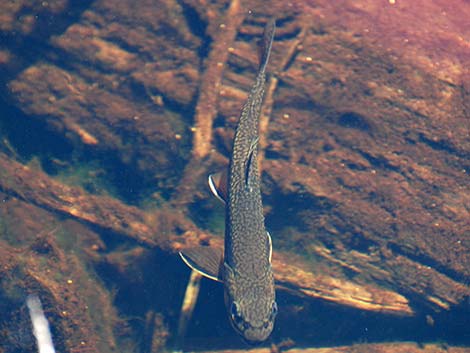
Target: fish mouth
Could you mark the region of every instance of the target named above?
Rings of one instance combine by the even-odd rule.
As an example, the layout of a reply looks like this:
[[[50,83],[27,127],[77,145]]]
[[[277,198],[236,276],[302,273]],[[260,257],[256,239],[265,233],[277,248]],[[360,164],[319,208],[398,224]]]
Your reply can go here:
[[[235,330],[247,344],[252,345],[256,345],[261,343],[267,340],[271,334],[273,330],[274,324],[274,315],[270,315],[269,317],[264,320],[258,320],[248,321],[240,315],[231,315],[229,320],[232,326]]]
[[[243,328],[237,327],[233,322],[232,324],[235,329],[240,335],[245,342],[250,345],[258,345],[262,343],[268,339],[271,333],[274,325],[266,322],[263,326],[257,327],[252,326],[247,323],[244,323]]]
[[[248,344],[253,346],[258,345],[262,343],[268,339],[270,335],[272,330],[270,329],[258,329],[254,328],[256,329],[248,329],[241,333],[243,340]]]

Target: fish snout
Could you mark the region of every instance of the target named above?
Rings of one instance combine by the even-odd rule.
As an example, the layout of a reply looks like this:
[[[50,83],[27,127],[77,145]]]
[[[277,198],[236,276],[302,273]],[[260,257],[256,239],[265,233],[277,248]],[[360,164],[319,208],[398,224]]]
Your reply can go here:
[[[242,315],[238,304],[234,302],[231,308],[231,313],[230,317],[232,325],[235,329],[248,344],[255,345],[263,342],[269,337],[273,329],[275,319],[277,312],[277,305],[275,301],[272,305],[271,310],[269,315],[260,320],[261,315],[253,315],[257,310],[250,311],[251,315]]]
[[[273,329],[273,322],[267,322],[266,324],[261,327],[250,327],[245,330],[246,331],[241,332],[241,334],[243,338],[248,344],[252,345],[256,345],[261,343],[267,340],[271,333]]]

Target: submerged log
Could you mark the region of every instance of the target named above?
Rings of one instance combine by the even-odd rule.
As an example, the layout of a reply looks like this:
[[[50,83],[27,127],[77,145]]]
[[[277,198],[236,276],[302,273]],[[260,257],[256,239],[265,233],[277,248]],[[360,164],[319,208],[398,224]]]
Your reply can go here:
[[[417,353],[442,353],[446,352],[453,353],[467,353],[469,348],[457,347],[450,347],[446,345],[429,344],[423,345],[419,345],[411,343],[389,343],[387,344],[356,344],[352,346],[343,346],[327,348],[315,348],[293,349],[289,349],[288,352],[293,353],[364,353],[368,352],[377,353],[396,353],[400,352]],[[248,352],[253,353],[277,353],[276,347],[272,347],[271,349],[264,348],[260,349],[250,349]],[[226,353],[230,352],[234,353],[241,352],[247,352],[246,350],[241,351],[234,350],[226,351],[223,350],[219,351],[210,351],[213,353]]]
[[[52,179],[42,172],[19,164],[6,158],[0,154],[0,162],[4,168],[0,172],[0,188],[10,195],[46,209],[65,214],[78,220],[107,229],[130,238],[138,243],[153,247],[157,246],[165,250],[176,251],[203,243],[222,248],[222,240],[200,230],[180,212],[170,209],[148,213],[105,196],[90,195],[78,187],[67,186]],[[319,298],[366,310],[408,315],[412,313],[407,301],[402,295],[382,288],[333,278],[328,276],[317,274],[308,269],[308,264],[300,259],[294,264],[291,256],[279,254],[275,251],[273,262],[276,279],[281,287],[285,287],[297,295]]]

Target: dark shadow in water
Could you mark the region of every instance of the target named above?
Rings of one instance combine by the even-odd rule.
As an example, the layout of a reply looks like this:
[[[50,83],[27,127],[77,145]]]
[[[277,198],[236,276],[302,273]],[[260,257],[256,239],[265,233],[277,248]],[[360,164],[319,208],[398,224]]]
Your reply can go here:
[[[470,341],[470,333],[468,329],[470,322],[469,303],[454,308],[448,312],[432,315],[433,325],[425,314],[419,314],[415,317],[400,317],[363,311],[333,304],[322,300],[302,300],[283,291],[278,291],[277,296],[279,311],[274,331],[271,338],[272,342],[279,343],[286,339],[292,339],[297,347],[313,347],[332,346],[397,341],[413,341],[419,344],[430,342],[444,342],[451,345],[468,345]],[[184,349],[190,351],[228,349],[242,349],[249,348],[234,332],[228,323],[223,302],[223,290],[220,284],[205,281],[202,286],[199,301],[191,324],[188,329],[188,334]]]
[[[63,171],[70,175],[80,172],[81,167],[89,167],[91,172],[96,172],[95,176],[88,178],[82,175],[80,179],[81,185],[86,191],[92,194],[108,193],[119,198],[129,204],[136,204],[156,190],[155,182],[152,176],[142,172],[131,162],[127,165],[123,163],[118,151],[102,150],[85,146],[76,145],[64,135],[63,131],[54,130],[51,123],[45,120],[52,118],[45,116],[30,116],[25,114],[19,109],[8,104],[0,96],[0,133],[5,139],[0,142],[0,150],[14,159],[18,159],[23,163],[27,163],[33,158],[37,158],[43,170],[48,174],[54,176]],[[161,194],[165,197],[170,192]]]
[[[3,142],[0,145],[0,149],[9,154],[16,153],[23,163],[27,163],[32,157],[37,157],[41,163],[42,168],[49,174],[55,174],[57,171],[57,166],[52,162],[56,159],[65,160],[70,159],[73,148],[70,142],[59,132],[52,130],[45,121],[46,117],[38,117],[32,119],[17,108],[9,105],[0,98],[0,133],[8,142],[9,146],[13,148],[13,151],[7,149]]]
[[[212,42],[212,38],[207,34],[207,23],[199,14],[196,10],[184,1],[179,1],[179,5],[181,6],[188,25],[192,33],[202,39],[202,43],[198,49],[198,55],[202,63],[204,59],[208,56]]]
[[[81,15],[93,4],[94,0],[84,0],[82,1],[73,1],[67,2],[68,6],[61,13],[55,14],[51,13],[45,5],[41,10],[34,9],[34,10],[25,5],[17,15],[18,20],[26,16],[35,16],[35,24],[29,34],[25,35],[19,32],[13,31],[0,31],[0,43],[11,52],[17,60],[13,63],[14,67],[0,67],[0,82],[7,82],[19,73],[36,62],[47,58],[51,59],[58,56],[59,49],[51,46],[49,41],[52,36],[60,35],[66,31],[69,26],[77,22]]]
[[[327,198],[321,197],[312,197],[311,194],[302,192],[303,185],[298,185],[299,189],[298,193],[294,194],[282,194],[278,189],[273,189],[270,195],[264,196],[263,199],[266,204],[275,205],[285,205],[285,207],[274,207],[266,216],[266,223],[269,228],[279,230],[289,226],[294,226],[301,232],[309,232],[311,228],[307,221],[311,222],[311,214],[318,216],[330,212],[335,206]],[[309,218],[307,220],[305,210],[308,210],[308,214]]]
[[[176,335],[180,310],[190,271],[177,254],[169,254],[156,249],[147,249],[139,256],[133,256],[133,244],[129,241],[125,247],[120,240],[115,240],[112,233],[102,235],[108,250],[112,252],[112,258],[116,260],[122,256],[122,266],[100,262],[94,268],[109,288],[118,288],[114,302],[122,318],[126,319],[132,329],[132,340],[139,342],[139,353],[148,351],[152,333],[152,327],[146,319],[148,312],[163,314],[170,336],[167,347],[182,347],[186,351],[199,351],[225,349],[245,349],[249,348],[231,327],[225,310],[223,286],[219,283],[202,278],[199,298],[193,316],[189,324],[184,342],[176,342]],[[413,341],[418,343],[439,342],[454,345],[470,345],[470,298],[449,311],[437,313],[422,305],[422,298],[406,294],[417,314],[413,317],[404,317],[364,311],[334,304],[323,300],[316,300],[294,296],[283,290],[277,290],[277,297],[279,312],[272,338],[264,344],[279,343],[286,339],[292,339],[297,347],[313,347],[347,345],[366,343]]]
[[[170,333],[176,333],[181,305],[186,287],[189,272],[177,254],[170,255],[154,248],[145,251],[144,255],[137,257],[133,262],[128,262],[124,272],[118,272],[115,265],[104,262],[96,264],[95,269],[108,288],[117,289],[113,305],[117,307],[120,317],[126,320],[132,330],[132,334],[128,333],[119,339],[130,339],[139,343],[139,352],[148,352],[151,343],[153,322],[147,322],[146,318],[148,313],[162,314],[165,318],[164,324],[169,327]],[[124,248],[121,254],[113,252],[113,257],[117,259],[121,255],[123,260],[127,256]]]
[[[371,132],[372,128],[371,124],[366,117],[357,113],[353,112],[343,112],[337,119],[338,126],[339,125],[347,128],[351,128],[364,131],[365,132]]]

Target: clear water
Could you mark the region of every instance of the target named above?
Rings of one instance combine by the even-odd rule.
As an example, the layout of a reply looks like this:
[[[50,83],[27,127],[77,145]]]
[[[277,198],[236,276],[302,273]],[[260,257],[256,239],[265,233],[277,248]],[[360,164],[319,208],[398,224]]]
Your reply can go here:
[[[200,351],[249,348],[231,328],[225,313],[222,285],[202,279],[199,298],[184,338],[177,337],[178,320],[189,272],[175,252],[137,241],[126,232],[70,213],[40,198],[36,183],[15,179],[13,163],[38,171],[42,176],[84,191],[86,195],[114,199],[145,214],[144,224],[163,230],[153,237],[174,240],[172,217],[155,219],[158,211],[173,207],[202,230],[218,237],[223,235],[224,213],[220,204],[210,196],[199,165],[211,172],[223,165],[230,152],[231,135],[243,100],[239,92],[247,91],[252,82],[256,58],[256,39],[266,16],[248,14],[235,40],[222,81],[225,87],[238,87],[219,96],[213,123],[213,158],[191,166],[196,107],[204,92],[198,91],[214,44],[204,16],[187,4],[166,2],[133,4],[95,2],[40,6],[0,4],[4,18],[0,27],[0,150],[4,163],[0,188],[0,353],[37,352],[26,302],[29,293],[40,297],[58,352],[148,352],[177,349]],[[470,346],[470,317],[468,257],[469,235],[463,231],[468,224],[457,215],[447,229],[423,239],[415,235],[420,219],[413,223],[412,206],[403,209],[386,182],[361,185],[360,173],[378,173],[385,180],[412,180],[399,160],[408,160],[436,172],[427,189],[417,182],[410,189],[424,187],[416,204],[429,203],[429,214],[441,217],[424,195],[438,189],[450,211],[458,214],[468,192],[468,105],[468,75],[470,6],[467,1],[397,2],[301,2],[279,4],[271,9],[279,19],[271,69],[279,80],[266,136],[266,162],[292,161],[294,166],[311,168],[322,177],[337,181],[338,189],[352,190],[379,208],[386,204],[398,220],[379,228],[357,215],[335,224],[345,215],[340,206],[359,200],[310,190],[310,184],[294,185],[289,193],[279,187],[286,171],[275,176],[268,167],[262,178],[267,222],[277,252],[297,255],[312,272],[366,286],[388,289],[407,297],[414,316],[402,316],[364,310],[326,299],[301,297],[286,290],[278,290],[279,313],[273,335],[268,343],[298,347],[351,346],[351,351],[361,343],[410,342]],[[442,283],[417,276],[416,282],[404,280],[403,268],[392,268],[393,260],[379,257],[387,248],[439,273]],[[435,116],[428,92],[438,92],[456,86],[463,98],[448,100],[462,114],[449,119],[451,109],[442,105],[442,116]],[[381,116],[374,105],[360,106],[367,96],[382,97],[398,115]],[[459,244],[447,254],[431,257],[427,247],[443,240]],[[300,38],[299,46],[283,69],[279,69],[289,48]],[[453,299],[447,310],[434,300],[439,294]],[[305,73],[305,83],[292,88],[297,70]],[[375,144],[397,156],[374,154]],[[345,174],[338,173],[332,165],[344,161]],[[215,11],[229,11],[224,4],[211,3]],[[355,254],[370,255],[366,267]],[[179,183],[183,176],[191,187],[188,192]],[[360,158],[347,157],[365,150],[371,146]],[[324,258],[317,249],[327,251],[332,257]],[[402,123],[409,109],[411,123]],[[188,165],[194,169],[194,178],[188,177]],[[91,144],[86,133],[100,140]],[[377,277],[380,269],[390,275]],[[36,192],[24,188],[36,185]]]

